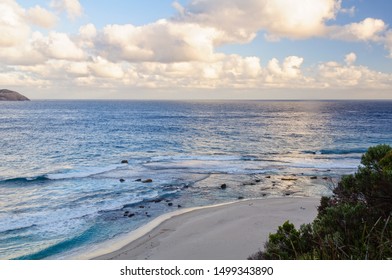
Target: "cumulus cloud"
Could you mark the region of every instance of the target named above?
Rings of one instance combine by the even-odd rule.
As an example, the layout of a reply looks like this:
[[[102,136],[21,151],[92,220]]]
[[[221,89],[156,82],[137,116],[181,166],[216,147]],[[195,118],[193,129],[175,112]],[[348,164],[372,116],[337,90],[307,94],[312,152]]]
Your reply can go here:
[[[97,30],[95,26],[91,23],[88,24],[83,26],[82,26],[79,28],[79,32],[80,36],[84,39],[92,39],[96,37],[97,35]]]
[[[30,73],[26,73],[26,72],[13,69],[8,70],[10,71],[1,71],[0,74],[0,84],[4,87],[18,87],[22,86],[40,88],[50,86],[51,83],[47,80],[33,77]]]
[[[348,54],[345,57],[345,61],[347,65],[353,65],[357,59],[357,57],[355,53],[352,52]]]
[[[171,62],[202,60],[200,61],[210,60],[214,54],[214,40],[220,35],[214,28],[204,27],[191,23],[181,23],[161,20],[145,26],[121,25],[109,25],[103,28],[101,39],[97,44],[102,56],[107,57],[114,61],[124,60],[133,62],[140,61],[148,61]]]
[[[334,61],[330,61],[332,62],[322,63],[318,66],[316,78],[317,83],[321,86],[328,88],[354,88],[377,89],[384,89],[392,87],[392,74],[385,73],[379,72],[372,70],[365,66],[359,65],[358,66],[347,64],[345,65]],[[346,64],[347,62],[347,55],[346,57]]]
[[[29,37],[30,29],[24,18],[25,10],[14,1],[12,0],[6,0],[0,2],[0,47],[12,47],[20,44]]]
[[[329,20],[334,19],[341,5],[340,0],[321,0],[317,1],[309,0],[298,1],[276,0],[234,0],[229,2],[224,0],[209,1],[207,0],[193,0],[180,14],[180,18],[185,21],[196,22],[202,25],[212,26],[225,32],[226,36],[224,42],[248,42],[255,38],[257,31],[264,30],[275,38],[282,36],[293,38],[305,38],[313,36],[319,36],[325,33],[325,22]]]
[[[366,18],[366,19],[360,22],[356,23],[351,23],[347,25],[343,26],[333,26],[329,27],[329,34],[331,38],[343,40],[354,41],[380,41],[382,38],[382,33],[387,30],[387,26],[383,20],[370,18]]]
[[[27,16],[28,20],[34,24],[44,28],[52,28],[56,25],[58,18],[53,14],[49,11],[37,5],[36,7],[30,8],[27,12]]]
[[[67,34],[63,33],[54,32],[50,32],[48,36],[43,36],[40,32],[35,32],[32,37],[32,44],[35,49],[40,51],[45,57],[49,58],[71,60],[82,60],[85,56],[84,51],[80,48],[71,40]]]
[[[288,86],[293,87],[300,86],[298,85],[306,86],[307,79],[303,75],[301,70],[301,66],[304,60],[302,57],[294,56],[289,56],[288,58],[287,56],[281,64],[278,59],[274,58],[269,61],[266,69],[267,73],[265,77],[265,81],[267,86],[278,87]]]
[[[100,57],[93,58],[93,62],[88,64],[88,67],[93,75],[98,77],[105,78],[121,79],[124,75],[122,68],[119,64],[112,63]]]
[[[82,6],[79,1],[80,0],[52,0],[50,4],[51,7],[60,11],[65,12],[66,12],[69,18],[71,19],[75,19],[83,15],[83,10]]]

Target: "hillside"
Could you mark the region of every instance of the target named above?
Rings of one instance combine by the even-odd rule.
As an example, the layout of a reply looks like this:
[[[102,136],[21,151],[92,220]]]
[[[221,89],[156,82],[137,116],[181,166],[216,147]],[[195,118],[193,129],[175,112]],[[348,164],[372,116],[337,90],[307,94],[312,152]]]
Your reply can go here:
[[[29,99],[23,95],[17,92],[5,89],[1,89],[0,92],[0,101],[29,101]]]

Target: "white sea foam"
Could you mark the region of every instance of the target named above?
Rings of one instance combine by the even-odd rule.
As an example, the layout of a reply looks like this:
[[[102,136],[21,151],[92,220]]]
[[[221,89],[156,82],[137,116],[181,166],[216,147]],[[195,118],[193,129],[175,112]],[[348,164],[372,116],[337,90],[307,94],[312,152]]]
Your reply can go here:
[[[78,170],[71,170],[67,172],[48,174],[44,177],[46,177],[51,180],[73,179],[74,178],[83,178],[92,176],[115,170],[121,167],[123,165],[114,164],[116,165],[112,165],[101,167],[85,167]]]

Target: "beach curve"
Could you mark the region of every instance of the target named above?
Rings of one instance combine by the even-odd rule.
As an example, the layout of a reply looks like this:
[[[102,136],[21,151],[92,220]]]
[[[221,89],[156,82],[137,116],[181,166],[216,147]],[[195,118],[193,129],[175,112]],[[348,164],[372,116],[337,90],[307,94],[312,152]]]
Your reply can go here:
[[[113,260],[210,260],[216,259],[225,260],[245,259],[263,247],[270,233],[276,231],[279,226],[288,220],[297,226],[311,222],[316,216],[320,197],[278,197],[277,198],[257,199],[244,200],[222,204],[182,209],[163,215],[115,242],[110,242],[95,251],[76,257],[80,259]]]

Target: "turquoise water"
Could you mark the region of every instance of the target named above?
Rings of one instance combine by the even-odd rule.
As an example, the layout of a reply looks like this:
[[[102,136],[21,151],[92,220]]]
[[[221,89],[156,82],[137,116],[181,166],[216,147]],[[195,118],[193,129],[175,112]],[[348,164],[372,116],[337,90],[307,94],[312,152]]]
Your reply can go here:
[[[370,146],[381,143],[392,144],[392,101],[202,101],[182,102],[134,101],[34,101],[30,102],[1,102],[0,108],[0,259],[20,258],[25,259],[62,258],[132,230],[165,212],[182,207],[198,206],[250,197],[265,197],[287,195],[287,185],[277,184],[275,188],[265,190],[266,176],[272,177],[295,174],[304,178],[308,176],[326,176],[337,179],[343,174],[353,173],[359,164],[361,155]],[[328,186],[307,183],[303,180],[294,193],[300,196],[314,196],[330,192]],[[221,191],[220,185],[226,183],[228,189]],[[151,178],[153,183],[139,182]],[[128,218],[124,213],[135,214]]]

